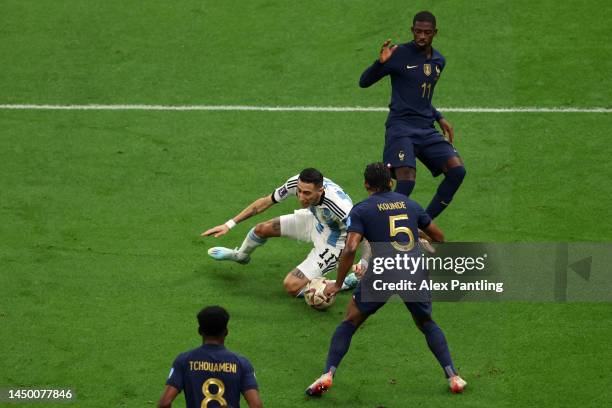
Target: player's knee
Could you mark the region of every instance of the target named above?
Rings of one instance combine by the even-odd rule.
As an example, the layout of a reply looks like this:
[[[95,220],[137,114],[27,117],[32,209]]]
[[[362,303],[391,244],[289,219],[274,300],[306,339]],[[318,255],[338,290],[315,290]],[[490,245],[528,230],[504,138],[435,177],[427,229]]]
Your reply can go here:
[[[344,322],[348,322],[358,328],[367,318],[367,316],[361,313],[356,304],[354,299],[351,299],[344,318]]]
[[[465,167],[463,165],[459,166],[453,167],[447,170],[446,175],[447,178],[457,184],[461,184],[465,177],[467,173]]]
[[[268,237],[268,234],[270,227],[268,222],[264,222],[262,223],[258,223],[254,229],[254,233],[259,237],[264,238]]]
[[[297,296],[304,285],[304,283],[298,280],[294,279],[290,276],[286,276],[283,282],[283,284],[284,288],[287,293],[292,296]]]
[[[394,169],[396,178],[398,181],[403,180],[414,181],[416,178],[416,169],[415,169],[411,167],[399,167],[401,168],[396,168]]]
[[[355,327],[359,327],[363,322],[363,317],[361,314],[357,313],[350,313],[345,316],[345,320],[344,321],[349,323],[355,326]]]

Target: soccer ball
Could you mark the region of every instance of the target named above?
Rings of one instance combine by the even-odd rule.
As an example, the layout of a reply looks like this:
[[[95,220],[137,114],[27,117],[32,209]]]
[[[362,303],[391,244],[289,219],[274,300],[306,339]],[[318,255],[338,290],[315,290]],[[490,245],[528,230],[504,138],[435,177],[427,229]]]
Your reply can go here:
[[[328,280],[323,277],[319,277],[312,280],[307,284],[304,293],[304,298],[306,303],[312,307],[319,310],[323,310],[328,308],[334,304],[335,300],[335,296],[328,297],[324,295],[324,290],[328,281]]]

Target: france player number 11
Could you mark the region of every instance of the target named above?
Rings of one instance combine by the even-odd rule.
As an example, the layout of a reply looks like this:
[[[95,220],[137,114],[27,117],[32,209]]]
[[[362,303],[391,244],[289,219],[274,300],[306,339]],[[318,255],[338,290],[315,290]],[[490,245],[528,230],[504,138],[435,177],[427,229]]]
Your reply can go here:
[[[225,391],[225,387],[224,383],[220,379],[214,378],[209,378],[203,383],[202,387],[202,391],[205,398],[203,400],[201,404],[201,408],[208,408],[208,403],[215,401],[221,406],[227,406],[227,401],[222,397]],[[212,394],[210,387],[213,385],[217,387],[217,392]]]
[[[431,98],[432,88],[432,84],[430,83],[423,82],[421,85],[422,90],[422,98],[432,99]]]

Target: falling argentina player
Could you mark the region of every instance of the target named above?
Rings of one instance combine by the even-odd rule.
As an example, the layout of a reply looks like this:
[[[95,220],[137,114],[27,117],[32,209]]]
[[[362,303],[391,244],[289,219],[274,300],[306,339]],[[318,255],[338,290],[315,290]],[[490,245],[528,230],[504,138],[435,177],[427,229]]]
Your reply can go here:
[[[268,238],[277,237],[286,237],[313,244],[313,248],[304,260],[294,269],[286,275],[283,284],[287,293],[293,296],[301,296],[304,288],[310,280],[322,276],[336,266],[340,253],[344,247],[346,236],[346,219],[352,207],[352,201],[342,188],[331,180],[323,177],[322,173],[313,168],[306,168],[299,174],[289,178],[284,184],[274,190],[272,194],[259,198],[225,223],[206,230],[202,235],[218,237],[225,234],[238,223],[263,212],[275,204],[291,196],[295,196],[303,207],[290,214],[280,216],[258,224],[250,230],[239,248],[233,249],[222,247],[209,248],[208,254],[215,260],[228,260],[243,264],[249,263],[254,250],[266,243]],[[357,284],[357,277],[352,273],[345,281],[342,289],[350,289]]]

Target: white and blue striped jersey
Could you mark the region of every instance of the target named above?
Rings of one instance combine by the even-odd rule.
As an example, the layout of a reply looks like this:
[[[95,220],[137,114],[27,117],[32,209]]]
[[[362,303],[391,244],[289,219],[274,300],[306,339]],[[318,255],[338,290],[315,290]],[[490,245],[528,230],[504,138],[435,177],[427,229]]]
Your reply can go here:
[[[346,223],[348,215],[353,206],[352,200],[347,193],[345,193],[341,187],[328,178],[324,178],[323,184],[324,192],[319,203],[308,208],[315,218],[317,222],[315,226],[317,233],[324,238],[327,244],[336,247],[344,248],[347,233],[346,231],[347,227]],[[284,200],[290,196],[297,196],[297,186],[299,174],[290,178],[273,192],[272,196],[273,202],[279,202]]]

